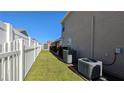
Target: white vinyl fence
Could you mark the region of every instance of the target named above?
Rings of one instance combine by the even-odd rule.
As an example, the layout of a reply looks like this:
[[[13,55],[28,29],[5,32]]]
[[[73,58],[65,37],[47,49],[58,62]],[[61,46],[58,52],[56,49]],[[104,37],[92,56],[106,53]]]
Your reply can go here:
[[[30,69],[35,60],[39,53],[41,49],[40,45],[34,40],[31,40],[31,38],[26,46],[25,41],[24,39],[16,39],[9,43],[4,43],[3,50],[2,54],[1,52],[0,55],[0,80],[5,81],[20,81],[24,80],[24,78]]]

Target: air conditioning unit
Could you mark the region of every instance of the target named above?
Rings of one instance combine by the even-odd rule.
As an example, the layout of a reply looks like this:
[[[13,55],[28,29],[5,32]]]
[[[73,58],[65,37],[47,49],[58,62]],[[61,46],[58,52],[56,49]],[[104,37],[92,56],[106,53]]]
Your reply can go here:
[[[64,49],[63,52],[63,59],[65,63],[71,64],[72,62],[72,56],[73,55],[69,54],[69,50]]]
[[[78,60],[78,71],[84,75],[84,76],[90,80],[92,80],[100,78],[101,75],[102,77],[102,62],[101,61],[97,61],[93,59],[87,58],[81,58],[79,59]]]

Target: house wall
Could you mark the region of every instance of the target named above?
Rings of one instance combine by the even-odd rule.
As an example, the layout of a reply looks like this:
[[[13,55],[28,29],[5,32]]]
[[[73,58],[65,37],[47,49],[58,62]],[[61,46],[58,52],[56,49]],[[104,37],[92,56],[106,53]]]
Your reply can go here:
[[[71,14],[64,24],[64,31],[62,37],[62,43],[63,41],[62,45],[65,46],[67,46],[69,38],[70,40],[71,38],[72,48],[73,48],[78,51],[78,56],[80,57],[84,56],[82,57],[90,57],[90,52],[91,40],[90,42],[91,38],[91,31],[90,33],[91,28],[89,27],[91,27],[91,23],[90,20],[91,22],[91,17],[89,16],[85,16],[85,14],[82,18],[81,13],[77,13],[73,12],[75,13]]]
[[[114,56],[115,48],[120,48],[124,49],[124,12],[115,12],[117,11],[109,12],[111,11],[105,12],[96,11],[98,12],[88,12],[84,11],[86,12],[72,12],[68,18],[63,22],[64,30],[64,31],[62,34],[62,38],[63,46],[67,46],[68,40],[71,37],[72,47],[73,48],[78,51],[78,57],[94,57],[96,59],[103,61],[103,63],[107,63],[108,64],[112,62]],[[117,59],[115,64],[110,66],[104,66],[104,71],[106,71],[114,75],[124,79],[124,61],[123,63],[124,57],[124,51],[122,51],[122,53],[117,56]],[[92,55],[93,52],[93,56]]]
[[[14,35],[14,39],[24,38],[22,39],[24,39],[24,44],[25,46],[29,46],[29,37],[26,36],[18,31],[19,30],[13,29],[14,34],[13,32]]]
[[[6,40],[6,25],[4,23],[0,22],[0,54],[2,51],[3,47],[2,47],[4,43]]]

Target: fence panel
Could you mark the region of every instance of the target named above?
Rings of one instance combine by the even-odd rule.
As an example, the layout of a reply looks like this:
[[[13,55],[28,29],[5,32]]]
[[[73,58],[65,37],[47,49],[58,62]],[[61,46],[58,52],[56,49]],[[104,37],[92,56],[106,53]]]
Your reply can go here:
[[[16,80],[16,70],[17,72],[16,66],[16,62],[19,63],[19,60],[15,59],[17,58],[18,55],[19,57],[19,50],[16,50],[16,42],[18,42],[18,40],[14,41],[16,40],[12,41],[14,42],[4,43],[3,51],[4,52],[0,53],[0,80],[8,81],[12,80]]]
[[[34,48],[33,47],[31,48],[25,48],[25,77],[31,67],[34,61]]]
[[[32,40],[29,40],[28,44],[25,44],[24,40],[22,39],[17,39],[12,42],[4,43],[3,50],[2,54],[1,52],[0,55],[0,80],[7,81],[22,81],[30,69],[35,60],[39,53],[41,48],[36,41]]]
[[[36,42],[32,40],[31,41],[31,45],[29,46],[25,46],[25,52],[24,50],[25,58],[25,77],[26,75],[30,69],[32,65],[35,61],[36,58],[40,51],[40,46],[37,45],[37,42]]]

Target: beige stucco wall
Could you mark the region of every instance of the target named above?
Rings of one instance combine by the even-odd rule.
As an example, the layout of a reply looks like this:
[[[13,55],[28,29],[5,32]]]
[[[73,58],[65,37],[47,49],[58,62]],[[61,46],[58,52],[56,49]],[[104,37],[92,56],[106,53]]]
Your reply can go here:
[[[64,30],[65,30],[62,34],[62,38],[63,46],[66,46],[69,38],[73,39],[72,40],[72,48],[73,48],[78,51],[78,57],[91,57],[92,50],[92,31],[94,31],[94,43],[93,41],[94,58],[102,61],[105,63],[111,63],[113,59],[113,55],[115,48],[120,48],[124,49],[124,12],[114,12],[116,11],[110,12],[102,12],[96,11],[98,12],[72,12],[69,17],[65,20],[63,24],[64,26]],[[112,74],[124,79],[124,51],[120,54],[118,55],[116,63],[114,65],[106,67],[105,65],[104,68],[104,69]],[[94,21],[93,19],[94,16]],[[92,24],[93,23],[95,24]]]

